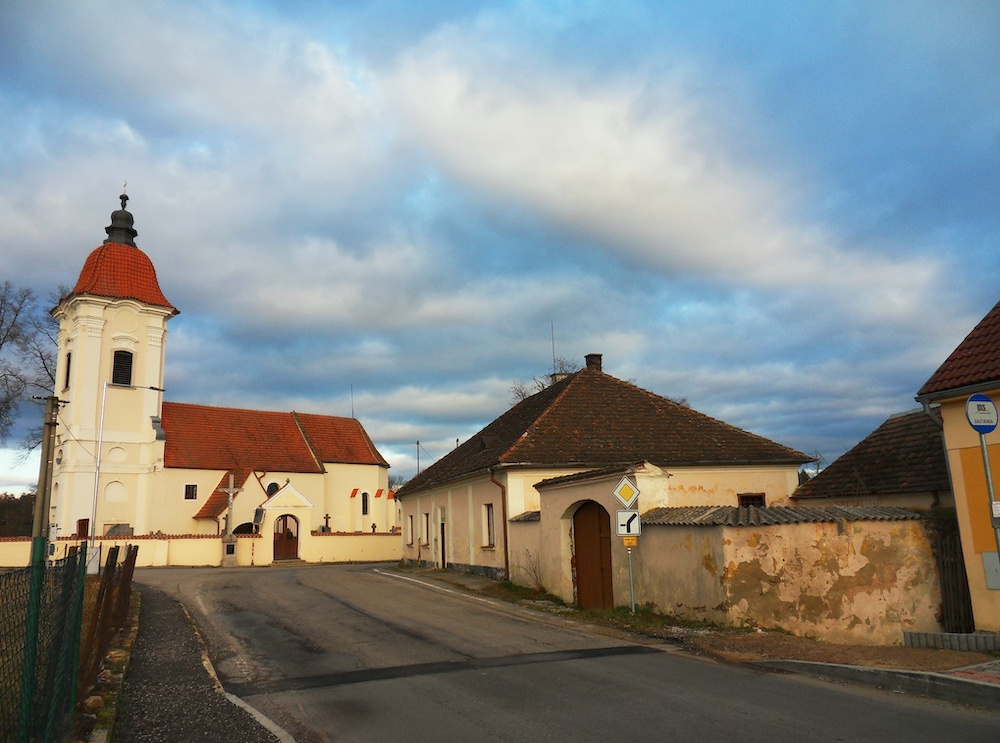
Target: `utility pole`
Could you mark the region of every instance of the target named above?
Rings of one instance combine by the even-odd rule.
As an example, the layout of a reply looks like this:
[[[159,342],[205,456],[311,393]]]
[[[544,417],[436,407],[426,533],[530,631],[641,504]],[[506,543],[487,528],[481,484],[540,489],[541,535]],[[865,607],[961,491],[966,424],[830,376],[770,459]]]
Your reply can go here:
[[[51,483],[55,445],[58,408],[61,401],[55,395],[44,397],[46,404],[43,425],[42,448],[38,482],[34,507],[32,535],[33,539],[48,540],[50,528]],[[33,554],[36,546],[33,544]]]

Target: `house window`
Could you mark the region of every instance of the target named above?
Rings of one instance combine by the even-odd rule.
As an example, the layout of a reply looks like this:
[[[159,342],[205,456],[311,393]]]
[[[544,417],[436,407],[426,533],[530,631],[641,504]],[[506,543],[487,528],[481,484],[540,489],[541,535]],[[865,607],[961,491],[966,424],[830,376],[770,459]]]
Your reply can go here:
[[[738,495],[738,505],[741,507],[757,506],[755,507],[765,507],[765,493],[742,493]]]
[[[488,503],[483,505],[483,528],[484,546],[494,548],[496,544],[495,533],[494,507],[492,503]]]
[[[68,389],[70,385],[71,373],[71,367],[72,353],[67,351],[66,358],[66,362],[64,384],[64,388]]]
[[[430,525],[429,516],[429,512],[423,514],[423,544],[430,544],[429,533],[429,523]]]
[[[369,515],[369,494],[366,492],[362,492],[362,515]]]
[[[133,356],[131,352],[123,350],[115,350],[113,357],[112,384],[118,385],[131,386],[132,382],[132,370]]]
[[[414,541],[414,530],[413,515],[409,515],[408,519],[407,540],[408,538],[407,544],[412,545]]]
[[[197,484],[186,484],[185,487],[184,496],[185,500],[197,500]]]

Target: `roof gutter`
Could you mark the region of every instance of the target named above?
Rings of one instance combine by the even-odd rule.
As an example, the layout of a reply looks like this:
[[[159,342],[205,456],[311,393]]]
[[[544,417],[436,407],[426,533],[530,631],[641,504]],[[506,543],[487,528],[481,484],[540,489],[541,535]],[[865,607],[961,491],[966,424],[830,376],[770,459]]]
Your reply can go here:
[[[508,527],[506,487],[494,477],[495,468],[491,468],[489,471],[491,482],[500,488],[501,492],[502,517],[504,549],[503,547],[504,560],[505,580],[510,580],[509,563]]]
[[[998,380],[993,380],[967,385],[916,396],[915,400],[925,406],[931,402],[936,402],[948,399],[959,398],[979,392],[983,392],[996,389],[998,385]]]

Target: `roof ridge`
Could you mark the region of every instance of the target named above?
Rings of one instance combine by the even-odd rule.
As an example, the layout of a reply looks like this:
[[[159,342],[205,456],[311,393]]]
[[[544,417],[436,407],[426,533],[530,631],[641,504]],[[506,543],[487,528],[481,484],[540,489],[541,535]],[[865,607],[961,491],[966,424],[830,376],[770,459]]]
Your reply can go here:
[[[326,468],[319,456],[312,441],[305,430],[299,417],[298,412],[293,410],[290,414],[309,451],[321,472],[326,473]]]

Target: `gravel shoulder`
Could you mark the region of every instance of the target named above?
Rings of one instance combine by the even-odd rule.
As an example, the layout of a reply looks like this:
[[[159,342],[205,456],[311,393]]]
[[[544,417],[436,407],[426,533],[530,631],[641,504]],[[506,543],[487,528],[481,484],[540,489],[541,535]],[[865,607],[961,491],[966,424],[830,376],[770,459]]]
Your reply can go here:
[[[264,728],[249,712],[230,701],[202,662],[202,645],[194,627],[179,602],[158,590],[143,585],[139,633],[133,649],[120,700],[114,735],[115,743],[177,743],[181,741],[189,743],[237,740],[249,743],[273,743],[279,739]]]

